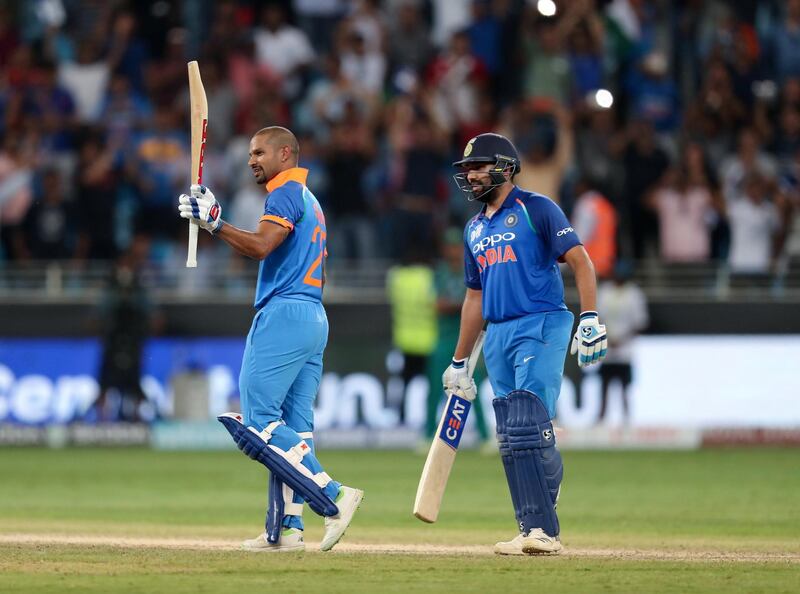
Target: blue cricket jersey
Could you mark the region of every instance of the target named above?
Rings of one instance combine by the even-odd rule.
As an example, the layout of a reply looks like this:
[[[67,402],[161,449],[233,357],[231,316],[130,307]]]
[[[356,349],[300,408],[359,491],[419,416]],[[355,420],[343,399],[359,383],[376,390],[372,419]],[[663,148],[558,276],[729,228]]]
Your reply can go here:
[[[568,250],[582,243],[559,206],[543,195],[525,191],[515,186],[498,210],[490,218],[485,215],[486,206],[466,224],[464,235],[465,255],[465,283],[467,287],[482,291],[482,314],[485,320],[496,323],[534,313],[559,310],[565,310],[563,281],[557,262]]]
[[[327,255],[326,244],[327,235],[324,215],[318,201],[305,185],[308,173],[307,169],[297,167],[283,171],[267,183],[268,194],[263,215],[260,220],[278,224],[289,229],[290,233],[280,246],[260,262],[255,301],[256,310],[262,308],[272,297],[280,296],[315,302],[321,302],[324,279],[324,266]]]

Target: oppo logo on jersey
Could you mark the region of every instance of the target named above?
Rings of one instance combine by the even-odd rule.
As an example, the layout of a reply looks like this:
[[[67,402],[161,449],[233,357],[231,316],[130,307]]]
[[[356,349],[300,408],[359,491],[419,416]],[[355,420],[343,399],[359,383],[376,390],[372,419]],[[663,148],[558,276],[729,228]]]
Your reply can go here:
[[[510,232],[499,234],[495,234],[482,238],[480,242],[474,244],[472,249],[474,254],[485,251],[489,246],[494,247],[495,245],[504,241],[512,241],[516,237],[514,233]]]

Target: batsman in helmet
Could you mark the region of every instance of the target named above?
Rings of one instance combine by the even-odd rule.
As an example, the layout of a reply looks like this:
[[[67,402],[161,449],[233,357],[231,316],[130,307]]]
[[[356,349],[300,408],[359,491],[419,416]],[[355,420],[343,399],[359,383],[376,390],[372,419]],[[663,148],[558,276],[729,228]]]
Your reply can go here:
[[[461,170],[453,177],[468,200],[482,203],[481,211],[467,222],[463,235],[466,295],[461,314],[460,334],[452,361],[442,377],[445,391],[463,395],[476,393],[465,364],[485,320],[488,324],[483,354],[493,390],[497,438],[519,531],[512,540],[495,544],[495,552],[502,555],[555,554],[562,550],[556,507],[564,469],[552,425],[574,318],[565,305],[563,280],[558,264],[565,261],[574,273],[582,313],[570,346],[581,367],[594,364],[604,358],[607,348],[606,331],[596,312],[596,281],[593,263],[560,207],[548,197],[516,187],[513,180],[520,169],[520,156],[510,139],[489,132],[472,138],[465,146],[462,159],[453,164]]]

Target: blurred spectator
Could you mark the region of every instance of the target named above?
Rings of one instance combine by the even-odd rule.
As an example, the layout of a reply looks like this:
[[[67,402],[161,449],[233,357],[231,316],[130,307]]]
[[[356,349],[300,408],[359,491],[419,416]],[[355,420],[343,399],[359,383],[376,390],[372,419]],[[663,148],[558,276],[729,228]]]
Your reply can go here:
[[[443,236],[441,255],[434,268],[434,284],[436,296],[437,328],[437,338],[435,346],[427,362],[427,374],[430,388],[428,393],[426,424],[425,426],[426,448],[435,433],[439,418],[437,411],[445,396],[441,386],[441,370],[449,365],[459,336],[461,309],[466,292],[464,281],[464,241],[463,232],[459,228],[451,227],[446,230]],[[474,416],[479,435],[483,442],[490,439],[482,407],[481,399],[477,398],[473,403],[476,412]],[[474,378],[479,387],[486,375],[482,364],[476,367]]]
[[[777,79],[781,83],[790,77],[800,77],[800,0],[787,0],[785,6],[785,21],[773,29],[770,41],[772,45],[772,61]]]
[[[274,2],[266,5],[262,10],[260,24],[254,32],[255,54],[258,63],[265,65],[282,77],[281,87],[282,95],[288,99],[295,99],[301,94],[304,72],[314,59],[314,51],[305,32],[287,23],[285,7],[280,3]]]
[[[298,19],[299,25],[313,45],[316,52],[321,53],[329,51],[333,44],[333,33],[338,22],[346,9],[347,0],[293,0],[293,7]]]
[[[769,180],[775,180],[777,169],[774,159],[762,151],[757,133],[753,129],[745,128],[740,132],[739,137],[738,151],[724,160],[720,169],[720,174],[723,196],[728,203],[741,195],[743,189],[742,185],[744,180],[748,175],[756,173]]]
[[[58,67],[58,75],[59,83],[74,97],[77,117],[81,123],[94,123],[100,117],[101,103],[106,95],[111,69],[111,65],[100,57],[100,50],[92,40],[84,40],[78,45],[77,62],[61,62]]]
[[[156,106],[155,114],[150,127],[143,132],[133,147],[127,166],[127,173],[138,192],[140,198],[138,230],[151,236],[172,237],[181,220],[176,215],[175,197],[187,187],[190,164],[189,147],[185,129],[178,127],[175,114],[169,105]]]
[[[41,188],[40,193],[32,204],[14,237],[14,245],[17,258],[21,260],[65,260],[70,258],[73,253],[77,223],[75,212],[71,204],[65,200],[63,179],[58,169],[50,168],[41,173]]]
[[[115,231],[117,204],[117,191],[121,176],[122,162],[116,153],[108,148],[98,132],[92,131],[83,141],[80,148],[76,177],[77,202],[76,207],[79,224],[79,236],[75,256],[80,259],[114,260],[117,256],[117,247],[115,237]]]
[[[525,59],[525,68],[523,76],[523,92],[525,97],[537,99],[545,98],[550,99],[561,105],[567,105],[571,92],[571,82],[569,57],[566,51],[565,42],[567,32],[565,23],[572,23],[564,17],[559,21],[535,15],[533,7],[529,7],[522,40]]]
[[[617,226],[617,215],[613,205],[605,196],[595,189],[594,185],[583,179],[576,186],[577,199],[570,220],[575,231],[580,238],[594,265],[597,278],[604,279],[610,277],[613,270],[617,254],[616,240]]]
[[[22,222],[30,206],[32,200],[33,174],[34,158],[21,139],[9,136],[4,141],[0,156],[0,256],[4,252],[11,255],[14,251],[10,235],[10,231]]]
[[[468,35],[462,31],[453,35],[446,51],[441,52],[428,67],[426,82],[431,88],[434,98],[435,118],[449,131],[457,130],[461,125],[470,125],[478,116],[478,100],[481,90],[488,81],[488,73],[484,64],[472,53]]]
[[[750,278],[747,280],[766,279],[773,269],[776,255],[776,238],[781,226],[778,209],[768,198],[770,191],[770,185],[759,172],[753,171],[746,175],[735,198],[727,203],[727,213],[731,229],[731,247],[728,261],[732,275]]]
[[[432,254],[434,248],[436,231],[443,228],[442,215],[447,215],[440,206],[443,202],[441,164],[445,154],[445,135],[429,112],[408,102],[397,101],[389,126],[389,185],[387,193],[390,234],[390,258],[403,259],[411,250],[418,249]]]
[[[670,132],[676,129],[679,123],[679,112],[677,88],[669,75],[667,60],[666,56],[660,52],[652,52],[642,60],[638,67],[631,72],[627,82],[627,90],[629,94],[631,106],[631,115],[635,118],[650,122],[659,133]]]
[[[341,69],[344,76],[353,86],[358,87],[371,94],[376,95],[382,93],[386,69],[386,59],[380,49],[370,49],[363,34],[356,29],[347,34],[341,53]]]
[[[65,152],[74,148],[73,144],[72,131],[74,123],[75,105],[71,93],[58,83],[56,69],[52,65],[46,64],[39,69],[29,73],[28,82],[22,108],[25,126],[29,126],[37,131],[41,137],[42,149],[57,152]]]
[[[180,28],[172,28],[167,32],[164,56],[160,59],[149,62],[145,72],[145,83],[149,97],[153,103],[167,103],[172,102],[184,92],[187,86],[186,31]]]
[[[658,215],[660,247],[660,254],[663,261],[669,263],[694,263],[710,261],[711,253],[711,236],[712,226],[716,221],[718,212],[723,209],[717,195],[715,184],[701,147],[693,142],[685,147],[680,165],[669,172],[665,177],[662,183],[650,196],[650,205]]]
[[[632,363],[632,344],[636,336],[648,327],[649,319],[646,297],[643,292],[632,280],[632,267],[628,261],[619,261],[614,267],[612,279],[601,284],[598,290],[598,309],[607,321],[608,333],[608,353],[599,370],[601,381],[601,402],[598,418],[598,423],[602,422],[606,414],[610,387],[615,380],[620,384],[624,422],[630,419],[630,407],[628,395],[628,389],[632,381],[633,374]]]
[[[473,0],[430,0],[432,16],[432,41],[437,47],[442,48],[446,46],[452,35],[468,26],[470,21],[470,5]]]
[[[372,205],[368,202],[364,186],[364,174],[374,158],[376,149],[372,131],[354,103],[347,103],[342,118],[332,126],[330,143],[325,158],[329,178],[328,235],[329,253],[339,259],[349,259],[356,260],[376,257],[376,243],[374,226],[371,217]]]
[[[492,77],[496,76],[502,64],[502,58],[500,54],[500,37],[502,33],[502,23],[495,13],[491,0],[471,0],[471,22],[466,29],[466,33],[469,38],[471,48],[474,54],[485,66]]]
[[[669,159],[664,150],[658,146],[652,124],[642,121],[634,121],[628,127],[621,141],[624,147],[622,151],[622,159],[625,175],[622,209],[627,217],[626,227],[632,243],[634,257],[638,259],[650,255],[648,242],[658,235],[658,223],[656,218],[645,206],[646,195],[661,178],[669,166]]]
[[[103,350],[99,374],[100,394],[95,404],[95,413],[100,421],[140,421],[140,406],[145,398],[141,387],[142,351],[145,343],[158,319],[154,314],[152,306],[140,281],[140,268],[148,245],[141,238],[136,241],[131,249],[120,257],[112,271],[106,295],[101,305],[102,333]]]
[[[564,108],[549,101],[526,101],[511,110],[501,128],[502,133],[512,138],[521,154],[521,169],[515,180],[516,185],[540,193],[559,203],[560,192],[565,173],[573,158],[574,144],[570,113]]]
[[[127,77],[120,73],[115,73],[112,78],[100,112],[100,123],[104,126],[108,136],[109,149],[113,151],[120,151],[127,147],[134,137],[145,125],[152,116],[152,107],[146,97],[136,92]]]
[[[403,0],[398,7],[396,17],[392,21],[389,38],[389,56],[392,68],[395,72],[406,67],[417,73],[421,72],[433,54],[433,47],[428,29],[422,18],[418,4],[415,0]]]

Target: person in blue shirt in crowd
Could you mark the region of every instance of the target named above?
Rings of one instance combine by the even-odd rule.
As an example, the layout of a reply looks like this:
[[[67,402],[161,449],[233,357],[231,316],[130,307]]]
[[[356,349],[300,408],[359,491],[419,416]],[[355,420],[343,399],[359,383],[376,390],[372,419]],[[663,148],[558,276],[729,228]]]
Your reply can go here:
[[[226,413],[218,417],[243,453],[270,469],[269,500],[265,533],[242,544],[246,550],[262,552],[304,550],[302,511],[305,500],[314,512],[325,517],[325,532],[320,548],[325,552],[338,543],[363,498],[363,491],[341,485],[324,472],[315,454],[313,442],[313,404],[321,381],[323,353],[328,337],[328,321],[321,301],[324,284],[327,234],[324,213],[306,184],[308,169],[298,167],[299,145],[292,131],[274,125],[258,131],[250,140],[249,163],[257,184],[264,185],[268,194],[263,215],[255,232],[240,229],[222,220],[221,207],[208,187],[193,184],[189,195],[179,196],[180,214],[224,241],[241,254],[260,261],[255,302],[256,313],[245,346],[240,377],[241,414]]]
[[[470,139],[457,166],[464,170],[453,177],[468,199],[483,203],[482,210],[467,223],[464,233],[466,297],[461,312],[460,334],[453,359],[443,376],[444,390],[472,400],[476,394],[475,384],[467,371],[466,361],[485,321],[488,325],[483,355],[493,390],[497,438],[519,530],[515,539],[494,545],[497,555],[554,554],[562,551],[556,508],[563,472],[560,454],[556,448],[552,422],[560,389],[564,363],[574,317],[564,303],[564,286],[558,262],[566,262],[574,272],[582,313],[572,341],[571,354],[577,354],[579,367],[593,364],[604,358],[607,348],[606,329],[600,324],[596,307],[596,281],[593,263],[560,207],[547,197],[516,187],[512,181],[521,168],[516,147],[504,136],[488,133]]]

